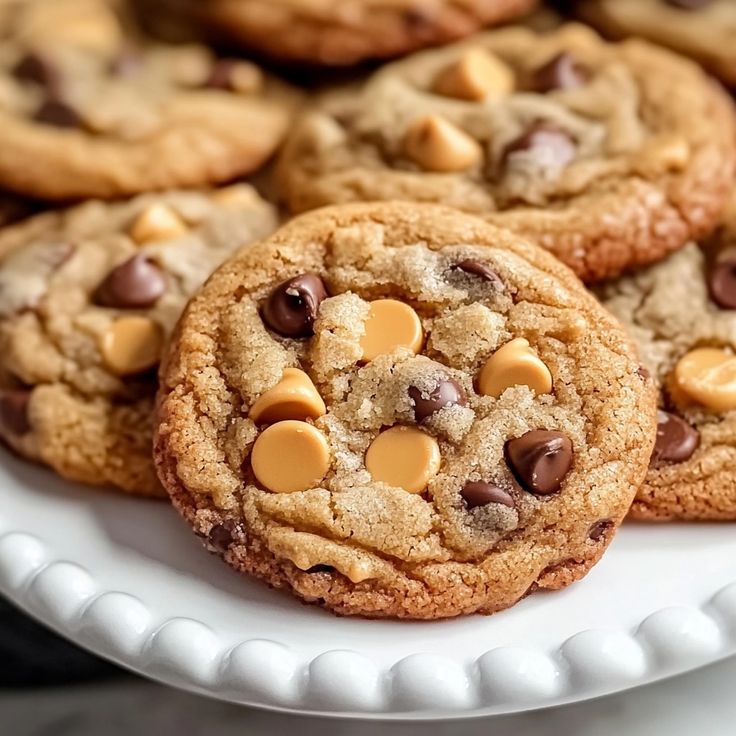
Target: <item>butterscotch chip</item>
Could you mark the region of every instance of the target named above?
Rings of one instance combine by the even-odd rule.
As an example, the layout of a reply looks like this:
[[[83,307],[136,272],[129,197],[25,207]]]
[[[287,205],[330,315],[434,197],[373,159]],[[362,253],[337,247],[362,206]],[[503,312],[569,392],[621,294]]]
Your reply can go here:
[[[327,473],[330,463],[330,450],[325,436],[317,429],[308,423],[294,420],[285,420],[272,425],[260,434],[253,447],[251,459],[251,466],[258,481],[269,490],[279,493],[289,493],[307,490],[318,485]]]
[[[678,388],[691,398],[713,411],[724,412],[736,409],[736,356],[719,348],[698,348],[684,355],[675,367],[675,378]]]
[[[365,464],[374,481],[401,488],[410,493],[420,493],[425,490],[429,482],[439,471],[441,460],[439,445],[434,437],[414,427],[398,426],[387,430],[378,435],[369,447],[365,457]]]
[[[163,204],[157,203],[152,205],[140,213],[132,224],[130,230],[130,234],[134,241],[140,244],[174,239],[183,235],[187,232],[187,227],[183,220],[170,208]]]
[[[421,321],[413,308],[405,303],[391,299],[382,299],[371,302],[368,317],[364,324],[364,333],[360,341],[362,352],[362,361],[368,362],[385,353],[389,353],[399,348],[406,348],[417,354],[421,349],[423,341],[423,333]]]
[[[326,408],[323,400],[308,375],[299,369],[291,368],[286,368],[280,381],[260,397],[252,406],[249,413],[250,418],[257,423],[274,423],[289,419],[300,420],[309,419],[316,419],[326,413]]]
[[[152,426],[155,374],[162,340],[170,334],[188,299],[231,252],[276,228],[276,211],[246,185],[242,185],[246,195],[238,206],[220,205],[214,192],[183,191],[146,195],[113,203],[91,201],[74,207],[55,209],[0,231],[0,438],[23,456],[46,464],[73,481],[111,487],[142,496],[164,496],[152,462]],[[158,203],[190,223],[186,238],[138,243],[128,235],[132,222]],[[19,386],[25,388],[28,429],[21,434],[18,422],[2,421],[16,404],[3,396],[16,397]]]
[[[646,472],[656,429],[653,385],[642,380],[629,338],[563,265],[518,236],[446,207],[399,202],[336,206],[295,218],[270,238],[245,248],[213,276],[189,305],[177,329],[161,374],[155,459],[172,501],[200,537],[210,539],[213,527],[224,524],[239,530],[237,539],[212,547],[233,567],[341,614],[377,617],[432,618],[501,610],[537,588],[560,588],[583,576],[604,552]],[[496,400],[478,391],[477,375],[499,347],[526,336],[555,381],[555,392],[539,395],[526,383],[510,386]],[[264,395],[288,405],[282,385],[291,374],[306,382],[306,373],[324,402],[325,414],[302,421],[264,422]]]
[[[438,94],[469,100],[482,100],[490,94],[507,94],[513,91],[515,84],[514,74],[510,67],[503,62],[497,57],[480,48],[475,48],[468,51],[458,60],[443,71],[437,79],[434,89]]]
[[[476,141],[462,130],[440,116],[433,115],[421,118],[413,122],[408,129],[404,141],[405,153],[424,169],[437,172],[448,172],[463,171],[477,164],[482,158],[482,149]]]
[[[478,390],[482,394],[499,398],[508,387],[523,385],[527,386],[536,394],[543,394],[550,393],[552,389],[552,377],[549,369],[533,350],[525,338],[515,338],[501,347],[487,360],[478,377]]]
[[[163,341],[163,335],[160,326],[148,317],[133,316],[116,319],[101,338],[100,347],[103,358],[107,366],[116,374],[122,376],[138,374],[151,368],[158,364]]]

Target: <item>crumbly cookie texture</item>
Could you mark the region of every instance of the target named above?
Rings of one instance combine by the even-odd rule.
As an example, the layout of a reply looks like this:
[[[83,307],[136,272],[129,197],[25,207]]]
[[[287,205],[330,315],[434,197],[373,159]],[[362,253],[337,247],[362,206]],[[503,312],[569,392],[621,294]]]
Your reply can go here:
[[[537,4],[537,0],[362,0],[211,0],[205,3],[195,0],[157,0],[158,10],[180,22],[182,14],[220,38],[284,61],[340,66],[354,64],[367,59],[389,58],[428,46],[443,44],[471,34],[483,27],[511,20],[529,11]]]
[[[736,5],[730,0],[581,0],[575,7],[581,18],[599,28],[602,32],[619,38],[634,35],[641,36],[685,54],[699,61],[728,85],[736,85]]]
[[[734,158],[734,123],[730,100],[695,64],[641,41],[607,44],[587,28],[572,24],[543,35],[521,27],[490,32],[451,47],[423,52],[379,70],[359,89],[343,89],[327,94],[304,116],[287,141],[280,163],[279,179],[286,201],[294,212],[345,201],[403,199],[444,203],[472,212],[535,240],[574,269],[584,280],[594,281],[659,259],[715,227],[731,187]]]
[[[54,200],[121,197],[151,190],[202,186],[224,182],[258,169],[271,155],[281,141],[300,95],[250,62],[217,58],[203,46],[155,45],[125,37],[112,15],[112,29],[98,30],[102,22],[87,31],[94,43],[68,37],[87,16],[81,13],[77,23],[60,24],[67,32],[59,37],[44,37],[37,28],[0,44],[0,122],[4,142],[0,156],[0,186],[31,196]]]
[[[235,185],[206,193],[178,192],[142,195],[125,203],[110,204],[94,201],[69,209],[43,214],[0,231],[0,435],[16,452],[49,465],[64,477],[91,484],[112,485],[134,494],[163,496],[151,459],[151,418],[156,387],[155,370],[163,346],[188,298],[224,259],[248,241],[268,234],[277,225],[274,210],[247,185]]]
[[[602,554],[627,510],[644,474],[654,438],[655,397],[651,384],[642,380],[627,337],[570,272],[541,249],[479,219],[435,204],[379,203],[338,206],[303,215],[225,264],[187,307],[161,370],[154,452],[160,476],[176,507],[211,548],[232,566],[340,614],[428,619],[504,609],[537,588],[560,588],[583,576]]]
[[[642,360],[660,390],[660,406],[658,434],[650,470],[633,504],[631,517],[649,520],[736,520],[736,373],[736,204],[735,200],[722,228],[701,247],[692,243],[660,264],[605,286],[600,290],[605,305],[623,322],[638,345]]]

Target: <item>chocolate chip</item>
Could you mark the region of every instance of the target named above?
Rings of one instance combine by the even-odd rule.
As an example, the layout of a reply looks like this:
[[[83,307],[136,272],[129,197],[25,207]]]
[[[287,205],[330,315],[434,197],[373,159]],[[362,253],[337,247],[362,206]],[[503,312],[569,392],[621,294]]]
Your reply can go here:
[[[453,268],[461,271],[471,276],[475,276],[492,284],[497,290],[501,291],[505,289],[505,285],[500,277],[488,264],[472,259],[466,259],[454,265]]]
[[[668,4],[677,8],[687,10],[696,10],[705,7],[713,2],[713,0],[665,0]]]
[[[560,431],[532,430],[517,438],[507,441],[505,448],[506,461],[520,485],[528,492],[541,495],[548,495],[558,491],[573,462],[573,448],[570,439]]]
[[[153,305],[165,293],[167,286],[167,278],[160,268],[143,255],[138,254],[113,269],[95,291],[95,302],[103,306],[127,309],[147,308]]]
[[[262,317],[267,326],[275,332],[285,337],[298,338],[310,337],[313,333],[313,323],[316,318],[320,304],[329,295],[322,280],[317,274],[308,273],[299,275],[280,284],[272,291],[262,308]]]
[[[51,98],[45,101],[37,111],[33,119],[38,122],[62,128],[75,128],[80,126],[81,120],[79,116],[73,108],[60,100]]]
[[[570,52],[561,52],[535,71],[532,80],[532,87],[536,92],[543,93],[558,89],[571,89],[579,87],[586,83],[588,76],[588,72]]]
[[[593,524],[589,530],[588,537],[593,541],[599,541],[614,525],[613,521],[607,519],[605,520],[601,520]]]
[[[9,389],[0,392],[0,425],[7,432],[16,436],[20,437],[28,433],[31,428],[28,417],[28,408],[31,392],[25,389]]]
[[[575,142],[569,133],[554,125],[543,121],[538,121],[530,126],[523,134],[509,143],[503,151],[502,158],[504,165],[508,165],[510,158],[517,154],[527,152],[534,155],[544,167],[563,168],[575,158],[576,152]]]
[[[224,554],[242,532],[242,529],[236,521],[228,519],[212,527],[207,537],[208,544],[215,550]]]
[[[482,481],[468,481],[463,488],[460,493],[465,502],[468,509],[485,506],[492,503],[501,504],[508,507],[515,508],[515,502],[511,494],[505,490],[493,484]]]
[[[699,432],[681,418],[668,412],[659,410],[657,420],[657,432],[655,444],[651,459],[652,464],[663,462],[679,463],[683,462],[691,457],[699,445]]]
[[[644,365],[640,365],[637,370],[637,374],[642,380],[646,382],[650,379],[651,375],[648,369]]]
[[[736,309],[736,259],[727,259],[729,260],[717,261],[712,267],[708,276],[708,283],[711,299],[720,307],[724,309]]]
[[[15,77],[23,81],[29,81],[44,87],[54,97],[60,92],[60,80],[59,75],[56,69],[50,62],[40,55],[36,53],[30,52],[21,58],[14,68],[13,73]]]
[[[430,417],[436,412],[447,406],[460,405],[465,405],[466,397],[463,389],[454,379],[440,379],[435,387],[427,395],[414,386],[409,387],[408,393],[414,404],[414,413],[417,422],[421,422]]]

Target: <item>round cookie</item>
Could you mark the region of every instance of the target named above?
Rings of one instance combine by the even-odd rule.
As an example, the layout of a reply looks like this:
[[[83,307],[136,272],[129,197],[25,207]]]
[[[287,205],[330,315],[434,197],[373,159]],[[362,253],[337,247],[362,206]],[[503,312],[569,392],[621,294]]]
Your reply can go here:
[[[660,264],[602,287],[601,294],[605,305],[623,322],[638,345],[643,363],[660,390],[659,429],[650,470],[630,511],[633,518],[658,521],[683,520],[736,520],[736,333],[736,202],[735,198],[722,228],[701,247],[692,243]]]
[[[576,4],[576,10],[581,17],[607,34],[619,38],[634,35],[646,38],[696,59],[728,85],[736,85],[736,4],[731,0],[584,0]]]
[[[280,162],[279,180],[287,203],[294,212],[346,201],[406,199],[444,203],[475,213],[538,242],[574,269],[584,280],[595,281],[656,260],[714,228],[731,187],[735,133],[731,102],[695,64],[639,40],[609,45],[583,26],[569,25],[545,35],[520,27],[490,32],[454,46],[420,53],[377,71],[360,90],[346,88],[327,95],[303,118],[288,140]]]
[[[0,156],[0,186],[25,195],[54,200],[95,197],[108,198],[127,196],[147,191],[225,182],[258,169],[271,155],[282,140],[299,94],[248,61],[215,58],[206,47],[139,44],[117,32],[98,35],[91,33],[99,46],[77,42],[23,37],[0,44],[0,122],[4,142]]]
[[[165,338],[169,334],[188,298],[226,257],[250,240],[265,235],[276,227],[275,211],[247,185],[236,185],[207,193],[178,192],[142,195],[125,203],[107,204],[96,200],[68,210],[42,214],[0,232],[0,436],[21,455],[45,463],[65,477],[90,484],[111,485],[139,495],[163,495],[151,459],[151,417],[156,386],[155,370]]]
[[[341,614],[428,619],[504,609],[535,589],[558,589],[582,577],[603,554],[644,475],[654,439],[654,390],[637,373],[638,363],[620,326],[583,289],[571,272],[542,250],[475,217],[435,205],[398,203],[343,205],[303,215],[221,267],[186,310],[161,371],[154,452],[160,476],[176,507],[211,549],[233,567]]]
[[[537,4],[537,0],[438,0],[428,3],[424,0],[246,0],[159,0],[155,3],[139,0],[144,13],[151,14],[151,5],[157,5],[165,20],[171,18],[181,26],[182,16],[199,29],[207,29],[216,40],[223,40],[283,61],[339,66],[350,65],[366,60],[393,57],[424,47],[446,43],[471,34],[483,27],[511,20],[529,11]]]

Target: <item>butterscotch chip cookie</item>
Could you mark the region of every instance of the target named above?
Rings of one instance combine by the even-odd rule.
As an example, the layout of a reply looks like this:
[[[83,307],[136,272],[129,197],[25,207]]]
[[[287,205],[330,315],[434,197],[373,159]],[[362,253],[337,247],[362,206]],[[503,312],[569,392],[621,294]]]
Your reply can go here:
[[[181,24],[182,16],[201,29],[206,29],[217,38],[241,45],[246,50],[258,52],[286,61],[331,65],[349,65],[368,59],[388,58],[424,47],[446,43],[468,35],[483,27],[514,19],[530,10],[537,4],[537,0],[398,0],[233,0],[158,0],[154,3],[139,0],[139,4],[146,14],[164,12],[164,19],[172,17]]]
[[[379,70],[361,90],[347,89],[328,94],[302,120],[288,140],[281,161],[279,177],[286,200],[293,211],[355,200],[407,199],[445,203],[483,216],[539,242],[589,282],[617,274],[625,268],[653,262],[714,227],[731,187],[735,137],[731,102],[694,64],[641,41],[607,44],[583,26],[569,25],[545,35],[521,27],[495,31],[451,47],[424,52]]]
[[[729,85],[736,85],[736,4],[731,0],[581,0],[576,5],[576,9],[581,18],[594,25],[605,33],[616,37],[641,36],[692,57],[700,62]]]
[[[161,373],[155,452],[160,477],[180,512],[212,549],[233,567],[341,614],[377,617],[432,618],[501,610],[537,588],[560,588],[583,576],[600,557],[624,515],[646,470],[654,438],[655,391],[640,376],[625,333],[585,291],[570,272],[542,250],[479,219],[440,206],[380,203],[338,206],[302,216],[221,267],[186,310]]]
[[[156,385],[155,372],[164,343],[188,298],[226,257],[253,238],[264,236],[275,227],[274,210],[247,185],[234,185],[208,194],[180,192],[140,196],[125,203],[109,204],[95,201],[66,210],[40,215],[0,232],[0,399],[0,435],[16,452],[49,465],[66,478],[92,484],[113,485],[135,494],[162,495],[151,460],[151,416]]]
[[[631,514],[634,518],[662,521],[677,519],[698,520],[736,520],[736,302],[736,203],[734,199],[722,228],[700,247],[692,243],[660,264],[603,287],[601,292],[605,305],[624,323],[637,343],[645,366],[660,390],[660,407],[657,439],[649,473],[636,498]]]
[[[91,35],[96,44],[70,39],[38,38],[37,32],[0,44],[0,126],[4,134],[0,159],[0,186],[26,195],[55,200],[92,197],[109,198],[132,195],[143,191],[223,183],[259,168],[274,152],[285,132],[299,95],[251,62],[216,58],[206,47],[139,44],[121,34]]]

